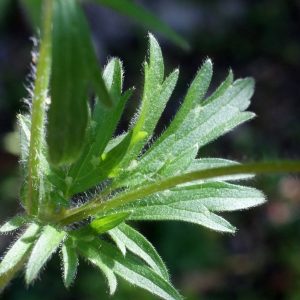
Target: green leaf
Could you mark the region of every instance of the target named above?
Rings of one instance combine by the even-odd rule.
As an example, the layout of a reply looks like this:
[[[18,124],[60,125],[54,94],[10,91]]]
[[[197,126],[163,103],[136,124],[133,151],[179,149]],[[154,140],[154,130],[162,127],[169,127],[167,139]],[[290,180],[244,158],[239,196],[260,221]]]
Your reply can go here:
[[[24,215],[20,215],[14,217],[8,221],[3,225],[0,228],[0,233],[9,232],[15,230],[28,223],[32,221],[32,219],[30,216]]]
[[[108,143],[104,151],[105,154],[109,152],[110,150],[114,148],[119,144],[126,138],[129,133],[127,132],[128,133],[124,133],[111,139]]]
[[[160,153],[154,153],[154,155],[148,155],[147,157],[143,156],[139,161],[134,160],[128,168],[119,174],[115,179],[113,183],[113,187],[126,187],[131,190],[136,188],[136,186],[141,186],[154,180],[152,177],[159,171],[159,169],[163,167],[165,161],[167,161],[170,152],[168,152],[171,142],[175,143],[175,137],[176,136],[172,135],[167,139],[167,143],[163,143],[161,149]]]
[[[123,78],[123,71],[122,64],[120,60],[116,58],[112,58],[108,63],[105,68],[103,73],[103,77],[106,87],[109,91],[115,103],[119,101],[120,96],[122,92]],[[103,114],[107,113],[103,107],[99,105],[99,102],[95,102],[95,109],[93,115],[101,125],[101,119]]]
[[[147,28],[149,27],[162,33],[174,42],[186,50],[190,48],[187,42],[172,30],[169,27],[153,14],[150,13],[134,3],[128,0],[92,0],[95,2],[100,3],[125,15],[144,24]]]
[[[153,180],[151,177],[161,168],[165,165],[165,169],[169,163],[169,171],[165,170],[165,175],[171,175],[171,165],[177,166],[176,161],[182,157],[185,161],[185,162],[178,171],[183,171],[186,163],[187,167],[195,156],[194,152],[198,147],[197,140],[186,144],[191,146],[190,150],[182,150],[185,151],[192,151],[192,153],[186,157],[184,152],[180,153],[175,156],[172,150],[176,148],[176,136],[174,135],[187,117],[192,109],[199,105],[205,94],[209,86],[212,75],[212,64],[210,60],[207,60],[197,74],[190,87],[183,103],[175,118],[168,128],[143,156],[137,165],[133,167],[132,166],[118,177],[115,182],[116,186],[125,185],[134,185]],[[154,86],[159,72],[157,70],[153,75]],[[161,55],[156,55],[161,59],[155,59],[162,64],[162,59]],[[163,69],[159,71],[163,72]]]
[[[132,140],[135,140],[137,135],[143,132],[147,132],[148,136],[139,140],[127,153],[120,165],[125,168],[137,157],[147,141],[151,138],[151,135],[164,109],[166,104],[170,97],[176,84],[178,77],[178,70],[174,70],[163,82],[164,72],[163,57],[158,43],[154,37],[149,33],[149,65],[146,61],[144,64],[145,80],[142,100],[138,118],[135,124],[131,129],[133,133]]]
[[[119,213],[107,216],[103,218],[96,219],[91,222],[89,226],[96,232],[99,234],[100,234],[114,228],[120,224],[124,221],[130,216],[131,212],[127,213],[121,212],[123,213]]]
[[[148,182],[152,175],[165,165],[165,169],[169,167],[167,165],[183,156],[186,149],[186,145],[197,147],[197,149],[230,130],[241,123],[254,117],[254,114],[249,112],[242,112],[249,106],[249,99],[252,95],[253,91],[253,79],[236,80],[232,85],[228,86],[225,92],[213,101],[209,101],[207,104],[197,105],[188,113],[183,121],[179,120],[185,114],[179,111],[180,117],[174,119],[175,124],[169,132],[168,129],[156,143],[143,156],[139,163],[134,168],[123,174],[120,180],[124,186],[129,184],[126,180],[132,181],[139,178],[148,177]],[[175,131],[173,135],[167,135]]]
[[[56,165],[72,162],[76,159],[81,151],[88,119],[88,107],[87,102],[88,92],[84,59],[80,43],[82,36],[80,36],[80,30],[82,15],[76,1],[68,0],[54,0],[53,39],[53,57],[51,83],[51,103],[49,111],[49,117],[47,141],[49,146],[49,154],[51,162]]]
[[[231,73],[219,89],[215,92],[216,96],[205,102],[202,105],[199,103],[208,87],[212,73],[209,59],[201,69],[197,75],[190,88],[183,104],[170,126],[164,133],[160,139],[155,143],[150,151],[154,151],[159,146],[161,141],[168,137],[171,133],[175,133],[177,142],[172,148],[172,154],[175,156],[184,151],[187,145],[197,145],[200,147],[218,137],[246,120],[252,118],[254,114],[247,112],[243,113],[250,103],[249,100],[253,93],[253,79],[236,80],[231,86],[232,77]],[[201,92],[197,95],[196,93],[200,87]],[[207,79],[203,83],[203,77]]]
[[[227,132],[243,122],[254,117],[254,114],[249,112],[243,112],[250,104],[249,100],[253,93],[253,79],[242,79],[234,82],[222,96],[203,106],[199,105],[194,108],[189,114],[176,133],[176,138],[177,142],[172,150],[174,156],[183,151],[187,145],[196,144],[200,148],[211,141]]]
[[[125,211],[129,210],[133,211],[129,218],[132,220],[177,220],[195,223],[219,231],[234,232],[234,228],[227,221],[211,212],[218,211],[231,211],[249,208],[263,203],[266,199],[261,192],[253,188],[238,186],[221,182],[206,182],[208,183],[186,186],[181,186],[153,194],[136,201],[121,205],[113,211]]]
[[[124,257],[125,257],[127,249],[123,239],[119,238],[118,233],[118,229],[116,228],[113,229],[108,232],[108,233],[119,249],[122,253]]]
[[[99,218],[98,218],[94,220],[87,226],[82,229],[73,232],[75,235],[84,239],[86,238],[89,239],[94,238],[94,237],[110,230],[114,228],[120,224],[124,221],[129,218],[131,212],[118,212],[120,213],[113,214]]]
[[[93,262],[99,260],[107,265],[109,269],[132,284],[147,290],[156,295],[164,299],[173,300],[181,299],[181,297],[176,290],[172,287],[170,283],[156,273],[150,268],[142,263],[132,256],[128,254],[124,257],[117,247],[98,239],[95,239],[87,243],[82,241],[76,240],[76,249],[83,255]]]
[[[106,146],[112,136],[123,111],[124,106],[133,91],[130,90],[121,95],[122,87],[122,67],[120,61],[116,59],[112,59],[108,64],[104,71],[103,75],[106,85],[114,100],[115,104],[114,109],[109,109],[104,107],[97,102],[96,103],[88,134],[87,142],[84,150],[81,156],[76,163],[72,165],[68,174],[68,177],[72,179],[68,192],[70,194],[74,194],[85,190],[92,187],[106,178],[113,168],[117,166],[126,152],[126,146],[124,145],[113,150],[119,154],[113,153],[114,160],[107,165],[102,156]],[[127,146],[129,146],[130,141],[127,137]]]
[[[230,70],[228,75],[224,82],[221,83],[221,84],[216,90],[209,98],[205,100],[204,104],[206,105],[209,103],[222,96],[232,84],[233,82],[233,72]]]
[[[78,257],[76,252],[73,246],[73,242],[69,237],[64,243],[62,246],[62,252],[61,250],[62,256],[62,262],[64,270],[63,274],[63,278],[65,286],[69,287],[73,281],[76,275],[78,263]]]
[[[205,189],[206,189],[203,193],[203,199],[197,202],[205,206],[208,210],[216,212],[231,211],[241,210],[246,209],[257,206],[263,204],[266,200],[263,194],[259,191],[253,188],[235,185],[227,183],[216,182],[214,183],[205,183]],[[197,185],[191,187],[192,194],[194,188],[199,192],[194,193],[196,198],[201,191],[198,191]],[[193,201],[193,199],[190,200]]]
[[[175,135],[171,135],[171,136],[161,143],[160,151],[158,153],[157,151],[149,152],[149,155],[144,155],[139,161],[136,167],[132,170],[130,169],[123,172],[117,179],[121,181],[122,184],[118,184],[124,186],[129,186],[130,191],[138,186],[145,185],[157,180],[177,175],[185,171],[190,165],[193,161],[198,152],[198,148],[194,146],[183,151],[179,156],[175,157],[171,154],[170,147],[175,144]]]
[[[131,147],[132,139],[132,132],[128,132],[130,133],[118,144],[108,152],[102,154],[99,158],[93,155],[90,160],[85,162],[85,166],[88,168],[86,174],[80,171],[84,169],[79,170],[82,174],[82,177],[75,177],[74,181],[70,173],[67,179],[70,179],[70,183],[67,192],[68,195],[72,195],[78,193],[94,186],[104,180],[111,177],[115,176],[118,172],[118,167],[120,163],[126,154],[128,149]]]
[[[218,182],[206,183],[199,185],[193,185],[185,188],[181,187],[176,188],[149,196],[139,201],[138,206],[132,214],[130,218],[136,220],[142,219],[155,220],[161,220],[165,219],[172,220],[180,220],[199,224],[215,230],[233,232],[234,228],[223,219],[211,213],[215,211],[231,211],[249,208],[263,203],[265,199],[262,193],[252,188],[244,187]]]
[[[198,149],[197,145],[188,148],[175,158],[171,156],[167,162],[165,163],[164,167],[159,170],[158,175],[161,178],[165,178],[177,175],[182,173],[187,170],[187,169],[194,160],[195,156],[197,155]]]
[[[53,32],[53,58],[51,84],[51,103],[49,111],[48,133],[47,138],[50,159],[53,164],[64,164],[72,162],[77,159],[81,152],[85,136],[85,133],[88,122],[88,84],[91,83],[100,101],[108,106],[112,106],[113,103],[104,83],[92,45],[91,39],[87,22],[83,12],[77,1],[69,0],[54,0],[54,7]]]
[[[66,234],[66,232],[56,230],[53,226],[47,225],[44,229],[36,243],[29,258],[28,263],[26,267],[26,272],[25,276],[27,284],[31,283],[37,276],[39,272],[51,255],[57,248]]]
[[[88,260],[101,269],[107,279],[110,290],[110,294],[112,295],[116,291],[117,285],[117,280],[115,275],[110,266],[107,265],[107,263],[99,253],[99,251],[97,248],[93,248],[90,244],[80,240],[77,239],[73,241],[78,252]]]
[[[176,133],[181,125],[188,115],[194,108],[200,104],[208,89],[212,76],[212,63],[210,59],[205,61],[205,62],[198,72],[195,78],[191,84],[185,97],[184,101],[176,115],[174,119],[166,130],[150,149],[154,150],[163,140],[171,135]]]
[[[0,266],[0,289],[1,291],[8,282],[22,266],[26,260],[32,247],[33,247],[35,241],[40,230],[40,227],[36,224],[31,224],[25,232],[13,245],[6,254],[2,260]]]
[[[120,243],[121,244],[133,253],[140,257],[158,274],[166,280],[169,281],[169,277],[168,272],[163,262],[158,254],[154,248],[146,238],[138,232],[129,226],[123,223],[117,227],[109,231],[109,234],[119,247]],[[120,251],[125,255],[122,250],[123,248],[122,245]]]
[[[50,183],[51,183],[59,190],[63,193],[66,191],[66,185],[67,187],[66,178],[66,173],[65,169],[61,166],[50,166],[46,156],[47,158],[46,147],[41,155],[41,170],[42,172]]]

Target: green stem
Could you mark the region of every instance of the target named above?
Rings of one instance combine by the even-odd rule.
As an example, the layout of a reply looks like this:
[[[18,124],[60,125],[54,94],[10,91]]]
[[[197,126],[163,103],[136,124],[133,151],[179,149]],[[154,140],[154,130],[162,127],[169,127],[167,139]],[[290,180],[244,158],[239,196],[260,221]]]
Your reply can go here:
[[[40,181],[39,177],[41,176],[40,172],[41,156],[43,136],[43,128],[45,108],[45,102],[47,95],[51,65],[51,55],[52,41],[51,37],[52,33],[52,0],[44,0],[44,4],[42,40],[40,46],[34,90],[31,120],[31,133],[29,154],[28,177],[28,188],[27,211],[29,215],[37,215],[39,206],[39,195]]]
[[[79,207],[74,211],[69,211],[68,216],[58,222],[60,226],[65,226],[81,220],[97,213],[109,211],[116,207],[136,200],[157,192],[169,189],[181,184],[198,180],[206,179],[238,174],[253,174],[280,173],[300,173],[300,161],[279,161],[275,162],[264,162],[252,163],[237,165],[214,168],[210,169],[191,172],[166,179],[137,189],[127,193],[126,192],[118,195],[112,199],[98,204],[93,204],[89,207],[85,207],[82,211]]]

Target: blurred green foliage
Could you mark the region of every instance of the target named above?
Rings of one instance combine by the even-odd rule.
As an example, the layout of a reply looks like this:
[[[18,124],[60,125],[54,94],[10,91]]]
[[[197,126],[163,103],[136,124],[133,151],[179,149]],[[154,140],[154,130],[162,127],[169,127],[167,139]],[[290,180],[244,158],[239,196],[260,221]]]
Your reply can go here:
[[[300,84],[300,6],[297,0],[281,1],[219,1],[178,1],[142,1],[142,3],[185,37],[191,46],[191,52],[185,52],[162,38],[160,39],[168,66],[180,65],[182,87],[178,88],[161,121],[159,130],[165,127],[178,107],[181,95],[186,91],[189,80],[206,56],[212,57],[217,67],[214,85],[218,84],[230,68],[235,70],[236,77],[253,76],[256,80],[256,89],[251,108],[258,116],[254,121],[248,123],[203,149],[200,156],[221,157],[239,160],[254,160],[268,158],[299,158],[300,140]],[[251,184],[265,191],[269,200],[268,204],[247,212],[226,215],[230,222],[240,229],[235,236],[224,235],[191,225],[171,222],[157,223],[141,223],[138,227],[154,244],[173,274],[173,282],[189,300],[242,299],[280,299],[295,300],[300,298],[300,245],[299,241],[300,211],[300,180],[296,177],[269,176],[256,178]],[[8,152],[4,136],[12,131],[16,113],[27,108],[19,100],[27,96],[24,79],[29,72],[31,44],[29,39],[33,34],[26,14],[16,1],[1,0],[0,11],[7,5],[6,14],[0,14],[0,132],[1,136],[0,163],[0,190],[1,194],[0,211],[1,220],[13,215],[17,211],[16,195],[19,183],[18,157]],[[91,5],[86,7],[100,60],[103,65],[107,56],[119,56],[126,68],[125,84],[129,87],[136,81],[144,56],[146,31],[110,11]],[[81,263],[78,277],[69,292],[64,288],[57,268],[58,256],[48,264],[48,271],[42,274],[43,281],[36,281],[34,288],[24,288],[22,277],[14,279],[12,288],[8,287],[0,299],[92,299],[110,299],[103,277],[98,271],[87,268],[85,263]],[[125,284],[116,292],[115,299],[156,299],[137,288],[133,289]],[[123,131],[136,104],[134,99],[127,109],[119,129]],[[3,252],[12,236],[1,236],[0,247]],[[116,21],[117,31],[113,28]]]

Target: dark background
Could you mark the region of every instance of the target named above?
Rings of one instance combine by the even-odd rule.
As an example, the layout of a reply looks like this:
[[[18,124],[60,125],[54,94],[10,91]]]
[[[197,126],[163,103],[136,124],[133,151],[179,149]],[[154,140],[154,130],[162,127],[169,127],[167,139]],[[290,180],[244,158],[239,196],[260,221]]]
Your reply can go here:
[[[214,63],[214,76],[209,94],[224,79],[229,69],[233,69],[236,78],[251,76],[256,79],[256,89],[250,109],[258,115],[255,120],[245,124],[200,150],[199,157],[220,157],[242,161],[252,161],[278,159],[300,159],[300,1],[296,0],[243,0],[187,1],[173,0],[147,1],[135,1],[156,14],[190,43],[191,50],[186,52],[156,32],[153,32],[160,42],[166,65],[166,75],[173,69],[180,66],[180,75],[178,84],[158,128],[158,132],[170,121],[196,72],[206,57],[210,57]],[[269,200],[267,204],[247,211],[224,214],[226,218],[239,229],[235,235],[220,234],[195,225],[172,222],[151,222],[137,223],[136,227],[152,241],[169,268],[173,283],[188,300],[201,299],[207,300],[222,299],[281,299],[300,300],[300,176],[258,176],[248,184],[263,190]],[[21,210],[18,200],[19,173],[18,166],[18,151],[16,127],[16,113],[27,109],[21,100],[29,95],[26,89],[33,43],[30,39],[34,32],[23,9],[17,1],[0,0],[9,3],[6,11],[0,10],[0,217],[2,223],[10,216]],[[85,10],[89,17],[95,45],[101,65],[105,65],[109,56],[117,56],[123,61],[125,69],[125,87],[136,85],[137,89],[125,112],[119,130],[125,129],[138,103],[142,90],[142,63],[146,56],[148,29],[112,11],[95,4],[85,5]],[[99,271],[81,261],[78,276],[68,292],[62,285],[59,257],[56,253],[32,288],[25,288],[23,276],[15,278],[0,299],[92,299],[110,299],[104,278]],[[153,296],[120,280],[119,288],[113,299],[158,299]],[[3,254],[12,236],[0,236],[0,249]]]

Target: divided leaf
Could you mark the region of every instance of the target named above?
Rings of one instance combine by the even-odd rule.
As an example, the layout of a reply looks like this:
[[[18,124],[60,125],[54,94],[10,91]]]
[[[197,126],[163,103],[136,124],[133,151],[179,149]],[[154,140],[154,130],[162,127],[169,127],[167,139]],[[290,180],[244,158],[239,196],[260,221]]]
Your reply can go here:
[[[205,105],[213,101],[224,94],[229,87],[233,84],[234,76],[233,78],[233,73],[230,69],[228,76],[227,77],[220,85],[211,96],[206,99],[204,103]]]
[[[113,295],[117,287],[117,280],[115,275],[110,264],[107,264],[107,261],[99,254],[99,250],[97,247],[93,247],[91,244],[81,240],[77,239],[75,241],[74,239],[74,244],[78,252],[88,260],[96,266],[99,267],[102,272],[103,272],[107,279],[110,290],[110,294]]]
[[[194,145],[190,148],[188,148],[181,153],[176,157],[175,158],[171,156],[167,162],[165,164],[158,172],[158,176],[160,176],[160,178],[166,178],[170,177],[175,176],[182,173],[187,170],[187,169],[191,164],[196,156],[198,151],[198,149],[197,145]]]
[[[134,166],[133,164],[126,170],[121,173],[115,180],[115,185],[120,186],[126,186],[134,188],[137,185],[141,185],[145,182],[153,181],[152,176],[158,172],[164,165],[170,156],[169,150],[175,143],[175,134],[169,136],[166,140],[161,143],[160,147],[160,151],[156,152],[155,151],[151,152],[151,151],[141,157],[141,159]]]
[[[211,64],[208,60],[201,69],[192,84],[188,92],[184,103],[170,126],[152,146],[141,158],[138,163],[130,167],[116,178],[114,185],[118,187],[123,186],[140,186],[150,182],[172,176],[179,173],[185,173],[195,157],[199,148],[210,142],[235,127],[241,123],[254,117],[253,113],[243,111],[248,107],[250,98],[253,92],[253,79],[244,79],[238,80],[231,84],[232,80],[231,72],[228,77],[218,90],[203,104],[199,103],[202,99],[209,84],[211,73]],[[201,91],[196,94],[197,88]],[[207,81],[202,81],[204,76]],[[180,168],[177,167],[180,161]],[[198,103],[194,100],[197,99]]]
[[[186,149],[186,145],[198,145],[199,148],[210,142],[216,138],[222,135],[243,122],[254,117],[254,114],[250,112],[242,112],[247,108],[250,103],[249,100],[253,92],[253,79],[242,79],[236,81],[228,88],[224,94],[208,104],[196,105],[194,109],[189,113],[178,129],[175,134],[176,138],[176,143],[171,150],[173,155],[176,156]]]
[[[116,208],[113,212],[130,210],[132,213],[129,218],[132,220],[173,220],[184,221],[199,224],[217,231],[234,232],[235,228],[222,218],[214,214],[214,212],[240,210],[259,205],[265,202],[265,197],[261,192],[253,188],[235,185],[222,182],[207,182],[207,183],[185,186],[181,186],[153,194],[145,197],[139,200],[127,203]]]
[[[175,135],[171,135],[162,142],[159,148],[160,150],[159,152],[155,151],[149,153],[149,155],[144,155],[139,161],[139,162],[133,170],[129,169],[122,172],[119,177],[116,178],[116,184],[120,184],[121,181],[122,186],[129,186],[130,191],[138,186],[141,186],[151,182],[158,181],[164,178],[171,177],[181,173],[185,172],[192,162],[197,154],[198,150],[198,146],[193,146],[190,148],[188,148],[175,158],[170,150],[175,144]]]
[[[163,140],[171,135],[176,133],[178,129],[187,117],[191,110],[193,110],[196,106],[200,104],[208,89],[209,85],[211,81],[213,71],[212,70],[212,63],[209,58],[203,65],[200,69],[192,82],[190,86],[183,102],[180,108],[175,117],[169,126],[159,139],[154,143],[150,149],[150,151],[154,150]]]
[[[141,234],[129,226],[124,223],[115,228],[109,231],[109,233],[112,238],[116,243],[125,257],[126,248],[141,258],[158,274],[166,280],[169,281],[169,277],[168,272],[163,262],[158,254],[154,248],[146,238]],[[125,245],[120,248],[119,245]]]
[[[54,0],[53,51],[53,63],[51,85],[51,101],[47,136],[51,163],[58,165],[68,163],[68,166],[52,166],[48,161],[47,144],[42,140],[41,164],[37,174],[41,174],[39,190],[40,195],[38,221],[45,226],[41,233],[41,226],[32,224],[7,253],[0,265],[0,289],[4,286],[29,257],[25,277],[28,284],[34,280],[49,258],[61,244],[61,259],[64,270],[63,279],[66,287],[70,286],[76,275],[78,263],[77,253],[102,270],[108,282],[111,295],[118,288],[116,275],[164,299],[181,299],[180,295],[171,285],[166,267],[150,242],[138,232],[123,222],[127,220],[175,220],[195,223],[217,231],[234,232],[235,228],[215,212],[246,209],[265,202],[264,194],[254,188],[239,186],[223,182],[252,178],[252,174],[231,175],[220,177],[228,169],[235,169],[238,162],[213,158],[196,159],[199,149],[241,123],[254,117],[253,113],[245,111],[249,105],[254,86],[253,80],[248,78],[234,81],[232,72],[213,94],[203,101],[212,77],[212,63],[207,59],[197,74],[188,90],[184,102],[168,128],[150,145],[154,131],[177,82],[178,70],[173,71],[165,80],[162,53],[156,39],[149,33],[149,62],[144,63],[145,82],[140,108],[127,133],[112,138],[132,89],[122,94],[123,69],[119,59],[111,59],[104,70],[102,78],[91,42],[87,23],[79,3],[73,0]],[[30,137],[30,118],[19,115],[21,138],[21,160],[23,176],[27,177],[28,151]],[[30,216],[15,216],[0,228],[0,232],[9,232],[33,221]],[[95,198],[81,206],[68,210],[75,194],[91,189]],[[83,228],[66,232],[59,229],[86,218],[92,218],[91,222]],[[96,93],[97,100],[90,116],[87,103],[89,83]],[[112,1],[97,1],[124,12],[125,5],[136,10],[136,5]],[[117,246],[98,239],[102,233],[108,233]],[[27,185],[24,181],[21,190],[22,201],[26,202]],[[55,214],[54,223],[49,224],[51,217],[50,208]],[[195,180],[206,176],[211,176],[207,179]],[[54,210],[62,207],[60,213]]]
[[[120,143],[108,153],[102,154],[112,134],[121,115],[124,105],[130,94],[125,93],[120,99],[115,110],[107,111],[96,106],[90,130],[90,138],[87,143],[87,148],[79,161],[72,166],[68,175],[71,183],[67,194],[70,195],[80,192],[95,185],[108,177],[114,177],[119,173],[118,168],[123,169],[129,165],[138,155],[151,135],[176,84],[178,76],[178,70],[176,70],[167,78],[163,82],[164,70],[163,60],[160,47],[153,36],[149,34],[150,46],[150,52],[149,65],[145,61],[145,82],[143,96],[139,116],[135,124]],[[105,69],[104,76],[108,88],[115,98],[120,97],[122,71],[120,62],[117,60],[112,60]],[[101,134],[101,139],[98,138]]]
[[[94,240],[89,242],[85,242],[77,240],[75,242],[77,250],[84,256],[103,270],[103,263],[106,266],[116,274],[133,284],[147,290],[156,295],[164,299],[173,300],[181,300],[181,297],[171,284],[147,266],[143,264],[128,253],[125,258],[116,246],[107,243],[98,239]]]

